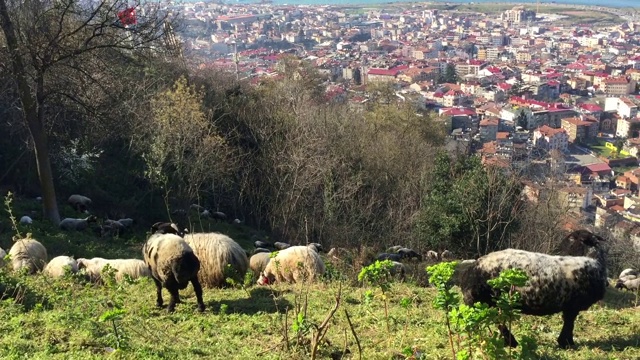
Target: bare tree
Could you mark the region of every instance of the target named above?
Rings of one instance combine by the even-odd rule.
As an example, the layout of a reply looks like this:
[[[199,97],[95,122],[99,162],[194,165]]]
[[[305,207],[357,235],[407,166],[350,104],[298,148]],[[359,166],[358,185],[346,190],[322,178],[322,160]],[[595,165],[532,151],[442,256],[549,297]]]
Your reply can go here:
[[[46,105],[57,95],[65,96],[73,101],[77,100],[71,90],[53,86],[63,76],[70,76],[89,83],[100,84],[102,79],[91,67],[105,59],[106,53],[115,52],[129,52],[148,49],[162,39],[164,26],[167,17],[154,8],[144,8],[145,15],[136,17],[125,0],[88,2],[76,0],[47,1],[41,0],[11,1],[0,0],[0,25],[11,60],[13,78],[20,100],[24,122],[28,128],[34,147],[43,200],[44,217],[57,224],[59,219],[53,173],[50,156],[48,128],[52,125],[45,112]],[[82,106],[82,101],[76,101]]]

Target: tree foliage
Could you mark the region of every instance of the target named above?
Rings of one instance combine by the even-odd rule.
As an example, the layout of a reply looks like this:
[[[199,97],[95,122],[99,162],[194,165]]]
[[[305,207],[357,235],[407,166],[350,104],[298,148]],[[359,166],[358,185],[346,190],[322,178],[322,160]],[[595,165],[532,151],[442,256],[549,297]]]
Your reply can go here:
[[[441,151],[435,158],[428,192],[424,198],[417,226],[418,236],[432,248],[447,249],[459,254],[480,255],[509,245],[509,236],[517,229],[519,221],[518,214],[523,203],[520,197],[522,187],[517,179],[504,174],[501,169],[490,167],[485,168],[476,156],[460,156],[455,158]]]

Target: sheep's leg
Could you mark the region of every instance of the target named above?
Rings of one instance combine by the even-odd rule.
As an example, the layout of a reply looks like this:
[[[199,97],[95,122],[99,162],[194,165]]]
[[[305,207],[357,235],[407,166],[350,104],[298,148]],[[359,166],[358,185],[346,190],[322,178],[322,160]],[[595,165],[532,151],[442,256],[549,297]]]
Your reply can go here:
[[[507,326],[503,325],[498,325],[498,327],[504,339],[506,345],[510,347],[516,347],[518,346],[518,342],[510,331]]]
[[[202,295],[203,295],[203,293],[201,285],[196,275],[191,281],[192,285],[193,285],[197,300],[198,306],[198,311],[200,312],[204,312],[205,308]]]
[[[574,346],[573,334],[574,326],[575,321],[578,315],[578,311],[569,311],[565,310],[563,313],[563,325],[562,329],[558,338],[558,343],[561,348],[566,348],[570,346]]]
[[[171,295],[170,304],[169,302],[168,308],[168,312],[174,312],[176,304],[180,302],[178,286],[170,286],[168,289]]]
[[[163,306],[162,291],[162,286],[161,282],[154,278],[153,279],[156,285],[157,291],[157,300],[156,305],[161,308]]]

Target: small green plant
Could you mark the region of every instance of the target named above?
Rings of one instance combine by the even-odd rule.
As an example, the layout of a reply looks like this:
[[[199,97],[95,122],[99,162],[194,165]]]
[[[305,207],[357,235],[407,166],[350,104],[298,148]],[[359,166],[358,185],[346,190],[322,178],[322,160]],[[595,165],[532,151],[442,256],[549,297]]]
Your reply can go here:
[[[105,311],[99,318],[99,322],[110,322],[112,326],[113,332],[112,336],[114,337],[116,344],[116,349],[121,349],[123,346],[126,339],[123,332],[119,330],[119,327],[117,321],[121,320],[127,311],[117,306],[112,309]]]
[[[391,287],[391,282],[394,265],[391,260],[385,260],[383,261],[377,261],[370,265],[362,268],[358,276],[358,281],[366,282],[379,287],[382,293],[381,296],[384,303],[385,316],[387,332],[390,332],[388,309],[388,298],[387,294]]]
[[[537,346],[535,339],[523,335],[519,352],[505,345],[504,334],[511,333],[511,326],[513,322],[519,319],[521,315],[518,309],[522,297],[515,289],[525,285],[528,279],[525,273],[518,269],[509,269],[501,272],[497,278],[488,280],[488,284],[492,287],[497,295],[493,297],[494,306],[481,303],[477,303],[472,306],[461,304],[459,295],[453,291],[451,280],[458,262],[447,262],[428,267],[427,270],[431,275],[429,280],[438,290],[433,306],[446,312],[445,317],[453,359],[461,360],[474,359],[535,359]],[[493,330],[496,326],[502,331],[497,332]]]
[[[16,236],[14,236],[14,240],[18,240],[23,238],[18,228],[18,223],[15,216],[14,215],[12,210],[13,194],[12,192],[8,192],[4,199],[4,204],[7,212],[9,216],[10,221],[12,225],[12,228],[16,234]]]

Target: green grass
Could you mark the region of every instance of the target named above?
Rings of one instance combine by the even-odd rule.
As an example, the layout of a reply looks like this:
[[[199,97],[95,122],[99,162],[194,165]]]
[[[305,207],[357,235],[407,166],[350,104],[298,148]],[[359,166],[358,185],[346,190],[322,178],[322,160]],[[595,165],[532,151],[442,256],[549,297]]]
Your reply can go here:
[[[6,268],[0,269],[0,288],[5,290],[0,304],[0,359],[102,359],[106,357],[124,359],[310,359],[309,341],[315,325],[319,325],[334,306],[336,295],[341,287],[341,301],[334,318],[330,320],[325,340],[319,346],[318,359],[338,358],[346,349],[348,353],[343,359],[359,359],[358,348],[345,315],[347,310],[361,344],[363,359],[403,359],[402,350],[410,347],[424,354],[424,359],[451,359],[443,314],[432,307],[435,290],[424,286],[426,263],[409,265],[411,275],[406,283],[394,283],[388,292],[389,302],[390,332],[386,331],[383,302],[378,289],[360,286],[355,280],[358,268],[344,274],[345,282],[330,281],[307,286],[281,284],[271,287],[248,286],[225,289],[204,289],[204,299],[207,309],[203,314],[197,312],[195,298],[191,285],[181,292],[182,301],[173,315],[155,307],[155,287],[151,279],[101,286],[89,284],[74,276],[53,280],[39,274],[31,276],[10,273]],[[575,337],[578,348],[574,350],[559,350],[555,342],[561,327],[561,315],[542,317],[525,316],[513,329],[516,337],[533,332],[539,344],[540,359],[640,359],[640,311],[634,307],[635,296],[609,288],[604,302],[581,314],[576,322]],[[144,238],[144,234],[135,234],[123,239],[107,240],[97,238],[90,233],[61,233],[42,224],[28,230],[49,249],[50,257],[71,252],[77,256],[140,257],[139,247]],[[308,302],[306,319],[311,332],[297,338],[292,326],[296,313],[306,296]],[[210,227],[235,236],[248,248],[248,228],[206,223]],[[13,233],[4,214],[0,219],[0,240],[6,248]],[[113,323],[100,321],[101,315],[119,307],[125,312],[114,324],[120,338],[116,338]],[[33,206],[20,201],[14,208],[21,213]],[[365,293],[372,289],[377,296],[367,303]],[[403,299],[411,299],[407,309],[400,305]],[[164,291],[165,304],[170,296]],[[114,352],[119,341],[122,348]]]

